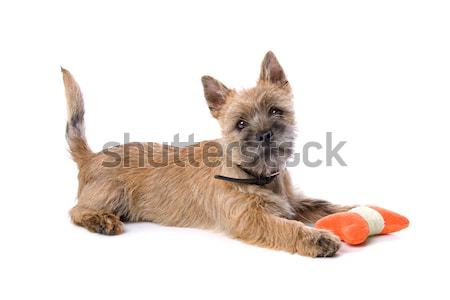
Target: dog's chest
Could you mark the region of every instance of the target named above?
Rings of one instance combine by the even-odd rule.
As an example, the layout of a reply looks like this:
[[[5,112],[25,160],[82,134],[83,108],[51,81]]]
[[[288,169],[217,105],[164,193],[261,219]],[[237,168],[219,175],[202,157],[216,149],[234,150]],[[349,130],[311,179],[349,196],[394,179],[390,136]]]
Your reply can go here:
[[[283,187],[279,185],[275,184],[268,185],[262,188],[255,186],[246,186],[240,191],[250,194],[256,195],[260,199],[259,204],[262,207],[269,213],[276,216],[290,219],[296,214],[285,192],[282,188]]]

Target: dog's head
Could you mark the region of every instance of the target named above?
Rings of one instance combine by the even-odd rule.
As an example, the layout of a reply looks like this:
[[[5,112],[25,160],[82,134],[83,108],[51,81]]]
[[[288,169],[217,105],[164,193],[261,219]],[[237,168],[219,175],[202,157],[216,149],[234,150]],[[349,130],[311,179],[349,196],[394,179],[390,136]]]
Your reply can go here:
[[[295,135],[295,121],[291,88],[283,70],[275,56],[272,52],[268,52],[263,59],[259,78],[255,87],[238,91],[228,88],[217,80],[209,76],[202,76],[205,97],[212,115],[217,119],[221,127],[228,161],[245,169],[258,176],[267,176],[284,168],[287,160],[292,154]]]

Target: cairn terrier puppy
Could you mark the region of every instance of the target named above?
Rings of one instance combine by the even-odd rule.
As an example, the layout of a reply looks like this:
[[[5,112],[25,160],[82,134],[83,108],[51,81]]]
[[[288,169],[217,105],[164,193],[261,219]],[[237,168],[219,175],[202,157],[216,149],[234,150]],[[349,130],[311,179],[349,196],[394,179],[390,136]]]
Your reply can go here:
[[[222,138],[215,140],[202,142],[188,147],[180,148],[153,143],[131,143],[106,149],[96,154],[89,147],[85,136],[83,99],[79,86],[67,70],[62,69],[68,108],[66,135],[71,154],[79,169],[78,204],[69,211],[73,222],[93,232],[109,235],[121,234],[124,230],[124,222],[148,221],[170,226],[192,227],[218,230],[247,243],[314,257],[332,257],[340,248],[340,240],[330,232],[307,227],[303,222],[311,223],[328,214],[346,211],[352,207],[332,204],[326,201],[308,198],[294,192],[285,164],[292,152],[295,135],[295,122],[291,87],[280,64],[272,52],[268,52],[262,62],[259,78],[255,87],[238,91],[229,88],[209,75],[202,78],[205,97],[212,116],[218,120],[222,131]]]

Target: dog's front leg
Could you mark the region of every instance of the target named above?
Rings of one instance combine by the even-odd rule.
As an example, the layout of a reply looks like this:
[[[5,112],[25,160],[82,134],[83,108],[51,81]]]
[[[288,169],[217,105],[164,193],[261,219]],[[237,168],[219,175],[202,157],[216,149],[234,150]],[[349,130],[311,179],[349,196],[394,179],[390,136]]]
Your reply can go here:
[[[243,241],[252,244],[268,248],[278,249],[307,256],[318,257],[323,257],[332,256],[339,250],[340,244],[340,240],[330,232],[311,228],[298,221],[290,220],[276,216],[268,212],[265,208],[263,199],[258,199],[258,196],[252,195],[242,200],[245,205],[237,204],[229,206],[229,211],[223,223],[226,223],[226,229],[230,235]]]
[[[324,200],[311,198],[298,195],[290,197],[290,201],[295,211],[295,219],[303,222],[310,223],[314,223],[321,218],[328,215],[340,212],[345,212],[356,206],[352,205],[342,205],[334,204],[330,202]]]

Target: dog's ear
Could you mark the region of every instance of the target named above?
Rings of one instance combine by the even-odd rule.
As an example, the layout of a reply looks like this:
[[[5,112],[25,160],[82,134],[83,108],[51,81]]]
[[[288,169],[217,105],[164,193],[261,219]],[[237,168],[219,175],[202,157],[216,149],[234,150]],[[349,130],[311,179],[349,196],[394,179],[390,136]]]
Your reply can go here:
[[[281,66],[273,52],[269,50],[266,54],[262,62],[259,80],[261,82],[270,82],[279,85],[283,87],[288,85],[287,79],[282,67]]]
[[[225,103],[226,99],[230,92],[230,90],[223,84],[219,81],[210,76],[204,76],[201,78],[204,90],[204,95],[207,101],[207,103],[212,115],[216,118],[218,117],[221,109]]]

